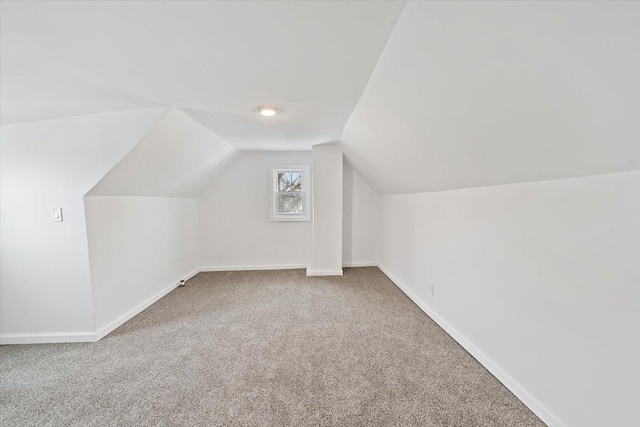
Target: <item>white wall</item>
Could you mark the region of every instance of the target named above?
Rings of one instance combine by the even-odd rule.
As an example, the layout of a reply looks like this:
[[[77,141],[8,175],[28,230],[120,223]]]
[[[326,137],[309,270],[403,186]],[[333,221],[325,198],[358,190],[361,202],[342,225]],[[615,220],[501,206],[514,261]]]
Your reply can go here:
[[[380,255],[379,223],[380,203],[380,197],[358,173],[345,161],[343,177],[344,190],[343,197],[343,240],[342,253],[344,266],[376,265]]]
[[[22,342],[90,340],[94,333],[94,326],[84,210],[83,196],[162,116],[166,110],[147,110],[83,116],[62,119],[1,126],[0,181],[1,188],[0,265],[0,332],[3,343]],[[62,207],[64,222],[52,223],[50,207]]]
[[[288,266],[300,268],[306,266],[310,258],[311,242],[311,222],[273,222],[269,220],[269,209],[270,185],[269,166],[296,165],[310,165],[310,152],[256,152],[243,152],[223,171],[215,178],[203,192],[199,200],[200,266],[213,269],[240,268],[244,267],[269,268]]]
[[[382,196],[382,267],[485,356],[510,376],[568,426],[590,427],[640,425],[640,190],[640,171],[579,178],[422,194]],[[428,282],[435,282],[435,295],[430,294]],[[544,420],[555,426],[554,418]]]
[[[312,147],[313,225],[312,252],[311,259],[307,268],[307,275],[342,275],[343,221],[343,180],[344,160],[341,146],[337,144],[321,144]]]
[[[180,198],[95,196],[86,196],[85,203],[96,327],[99,337],[109,332],[174,288],[180,279],[191,276],[198,267],[198,218],[197,199]]]

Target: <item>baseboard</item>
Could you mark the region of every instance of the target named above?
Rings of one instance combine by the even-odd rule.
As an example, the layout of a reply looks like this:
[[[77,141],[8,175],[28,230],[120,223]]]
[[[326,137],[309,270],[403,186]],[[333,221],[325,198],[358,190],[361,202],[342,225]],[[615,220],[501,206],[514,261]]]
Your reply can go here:
[[[306,276],[341,276],[343,275],[343,271],[342,269],[338,270],[311,270],[307,269],[306,272]]]
[[[35,344],[58,343],[69,343],[90,342],[94,342],[97,340],[95,332],[77,332],[75,333],[46,333],[4,334],[0,334],[0,345],[21,344]]]
[[[521,401],[537,416],[550,427],[567,427],[567,424],[563,421],[504,370],[496,363],[432,309],[391,273],[388,269],[381,265],[378,265],[381,271],[408,297],[458,343],[494,376]]]
[[[378,263],[376,262],[367,262],[358,261],[354,262],[347,262],[343,263],[343,267],[378,267]]]
[[[308,267],[306,264],[277,264],[275,265],[243,265],[221,266],[217,266],[201,267],[199,271],[202,272],[235,271],[253,271],[276,270],[301,269]]]
[[[98,341],[138,314],[178,287],[180,280],[188,280],[200,272],[200,269],[196,269],[172,283],[164,289],[141,303],[123,315],[117,318],[105,326],[97,330],[96,335]]]
[[[186,281],[190,279],[202,271],[200,268],[197,268],[195,269],[180,279],[180,280],[184,280]]]
[[[276,264],[274,265],[241,265],[219,266],[215,266],[201,267],[199,271],[202,272],[235,271],[252,271],[275,270],[300,269],[306,269],[308,264]],[[377,267],[379,263],[371,261],[366,262],[359,261],[355,262],[347,262],[343,263],[343,267]]]

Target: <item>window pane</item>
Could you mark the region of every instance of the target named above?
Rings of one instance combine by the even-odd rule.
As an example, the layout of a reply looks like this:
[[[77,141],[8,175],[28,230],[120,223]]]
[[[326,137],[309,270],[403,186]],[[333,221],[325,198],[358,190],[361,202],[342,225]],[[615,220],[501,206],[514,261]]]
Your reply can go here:
[[[277,214],[303,214],[303,194],[276,194],[277,208]]]
[[[302,191],[302,172],[277,172],[278,188],[278,192],[297,192]]]

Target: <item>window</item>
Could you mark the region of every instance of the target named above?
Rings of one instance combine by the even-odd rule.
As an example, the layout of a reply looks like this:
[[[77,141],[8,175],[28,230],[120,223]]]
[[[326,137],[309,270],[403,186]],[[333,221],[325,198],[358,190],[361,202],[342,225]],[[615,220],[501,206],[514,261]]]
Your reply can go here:
[[[311,199],[310,194],[310,179],[309,166],[300,166],[270,167],[271,191],[270,216],[271,221],[309,221],[311,209],[310,203]]]

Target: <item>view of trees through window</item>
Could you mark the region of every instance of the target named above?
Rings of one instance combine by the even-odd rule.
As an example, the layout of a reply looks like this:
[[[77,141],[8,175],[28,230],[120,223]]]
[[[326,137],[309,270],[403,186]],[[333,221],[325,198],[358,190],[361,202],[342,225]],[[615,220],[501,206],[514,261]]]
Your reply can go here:
[[[303,173],[295,171],[293,172],[278,172],[277,175],[278,190],[277,197],[277,209],[278,213],[291,214],[299,214],[303,213],[302,174]]]
[[[278,172],[278,192],[300,192],[302,189],[302,176],[301,172]]]

